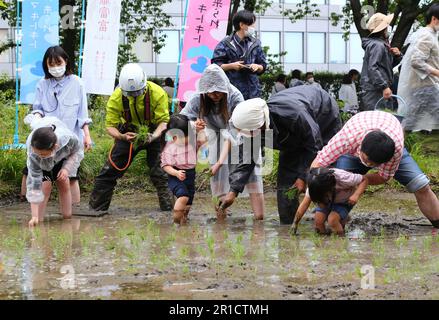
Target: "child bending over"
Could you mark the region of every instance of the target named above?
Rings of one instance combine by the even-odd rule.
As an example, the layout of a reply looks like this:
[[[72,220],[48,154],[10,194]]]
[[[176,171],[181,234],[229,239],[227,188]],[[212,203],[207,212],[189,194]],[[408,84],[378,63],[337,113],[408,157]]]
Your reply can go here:
[[[312,202],[316,203],[317,207],[315,210],[315,228],[317,233],[323,234],[327,234],[325,223],[327,220],[330,230],[340,236],[344,236],[344,227],[347,222],[349,213],[357,202],[368,186],[368,181],[366,177],[359,174],[352,173],[339,169],[317,168],[312,168],[308,178],[308,190],[296,213],[294,223],[292,229],[296,232],[300,221]]]

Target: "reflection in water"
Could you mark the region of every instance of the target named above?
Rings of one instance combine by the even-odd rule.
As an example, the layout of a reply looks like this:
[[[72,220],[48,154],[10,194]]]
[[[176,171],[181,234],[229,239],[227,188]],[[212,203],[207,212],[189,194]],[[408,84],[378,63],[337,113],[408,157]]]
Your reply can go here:
[[[355,229],[345,238],[315,236],[311,221],[304,221],[297,236],[290,235],[288,226],[280,226],[274,219],[277,215],[274,201],[265,221],[254,221],[251,212],[242,204],[234,208],[232,216],[227,218],[226,223],[217,223],[210,213],[210,202],[206,200],[199,206],[195,205],[189,223],[183,226],[173,226],[171,215],[159,212],[147,212],[143,209],[130,209],[129,203],[139,203],[137,199],[124,199],[117,211],[106,217],[63,220],[58,215],[51,215],[46,223],[30,231],[26,226],[27,216],[23,205],[0,209],[0,262],[4,265],[0,275],[0,298],[11,297],[29,299],[103,298],[110,299],[149,298],[153,299],[278,298],[294,298],[301,292],[300,296],[311,297],[313,288],[339,283],[359,286],[359,271],[363,265],[373,265],[381,278],[376,281],[385,287],[392,288],[398,285],[400,277],[408,275],[405,283],[407,294],[415,293],[421,279],[432,284],[439,264],[439,240],[430,236],[430,229],[416,229],[417,237],[390,236],[384,235],[364,236],[359,229]],[[430,295],[439,294],[438,289],[431,288]]]

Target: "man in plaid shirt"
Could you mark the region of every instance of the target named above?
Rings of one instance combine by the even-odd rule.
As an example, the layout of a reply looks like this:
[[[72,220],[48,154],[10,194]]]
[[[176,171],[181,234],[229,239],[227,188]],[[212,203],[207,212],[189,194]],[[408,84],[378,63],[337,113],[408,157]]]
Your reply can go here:
[[[334,164],[337,168],[365,175],[372,168],[378,169],[378,173],[367,174],[369,184],[374,185],[384,184],[393,177],[407,188],[409,192],[414,193],[419,207],[422,212],[431,222],[435,228],[439,228],[439,201],[429,186],[429,180],[404,147],[404,134],[402,126],[396,117],[389,113],[380,111],[366,111],[358,114],[351,118],[345,125],[328,143],[318,154],[311,167],[326,167]]]

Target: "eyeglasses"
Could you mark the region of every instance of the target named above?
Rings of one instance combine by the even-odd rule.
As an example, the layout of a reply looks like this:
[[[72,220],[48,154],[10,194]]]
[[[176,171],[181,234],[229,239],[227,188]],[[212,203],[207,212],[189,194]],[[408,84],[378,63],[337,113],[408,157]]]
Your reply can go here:
[[[142,90],[132,91],[123,91],[122,89],[122,93],[123,95],[129,97],[127,96],[137,97],[143,94],[144,90],[145,89],[140,89]]]

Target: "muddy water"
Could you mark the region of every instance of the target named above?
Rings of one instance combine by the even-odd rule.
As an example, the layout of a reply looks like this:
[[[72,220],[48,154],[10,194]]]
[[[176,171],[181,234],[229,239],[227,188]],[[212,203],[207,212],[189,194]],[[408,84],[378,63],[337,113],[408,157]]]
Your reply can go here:
[[[416,298],[439,299],[439,237],[432,235],[432,229],[416,208],[416,204],[409,194],[381,193],[366,197],[353,211],[347,238],[319,237],[312,232],[312,214],[306,214],[297,236],[290,236],[287,227],[279,226],[274,194],[267,194],[267,214],[264,222],[253,222],[247,199],[240,200],[225,223],[218,223],[213,215],[210,196],[198,196],[187,226],[173,227],[171,214],[159,212],[156,199],[151,196],[120,196],[115,199],[109,215],[99,218],[84,217],[63,221],[57,213],[56,204],[50,208],[50,215],[43,225],[31,231],[26,226],[29,216],[28,206],[24,204],[0,208],[0,299],[232,299],[397,299]],[[87,210],[85,205],[79,209],[82,213]]]

